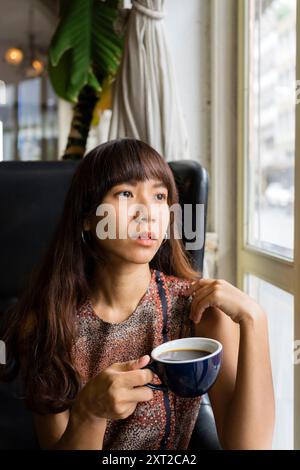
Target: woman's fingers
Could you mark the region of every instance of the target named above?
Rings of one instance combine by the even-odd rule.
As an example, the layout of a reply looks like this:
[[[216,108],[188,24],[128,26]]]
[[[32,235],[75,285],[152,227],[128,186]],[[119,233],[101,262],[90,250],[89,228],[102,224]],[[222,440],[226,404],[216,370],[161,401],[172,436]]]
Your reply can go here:
[[[196,290],[191,294],[192,296],[192,306],[195,305],[198,300],[205,297],[207,294],[213,290],[213,286],[209,285],[208,286],[202,287]]]
[[[153,397],[153,390],[149,387],[144,386],[140,387],[137,387],[132,389],[128,391],[128,401],[133,402],[139,402],[148,401],[152,399]]]
[[[190,315],[190,319],[195,323],[199,322],[205,309],[211,306],[211,304],[213,301],[214,288],[212,286],[208,286],[207,288],[202,289],[202,290],[195,293],[195,296],[192,302]]]
[[[122,388],[122,392],[124,396],[124,400],[130,402],[135,402],[151,400],[153,397],[153,393],[151,388],[145,386],[145,384],[153,382],[154,374],[150,369],[146,368],[146,369],[127,372],[123,374],[120,378],[119,383],[120,388]]]
[[[215,281],[214,279],[204,279],[204,278],[193,282],[184,292],[185,297],[186,296],[188,296],[201,289],[207,286],[211,285],[216,282]]]
[[[121,375],[120,380],[122,380],[122,385],[129,388],[138,386],[142,386],[152,381],[154,376],[153,372],[148,368],[145,368],[145,369],[126,372]]]
[[[201,279],[196,281],[186,290],[185,295],[192,295],[191,318],[195,323],[199,322],[204,310],[212,306],[217,307],[235,322],[240,323],[243,318],[249,318],[261,315],[261,309],[259,305],[245,293],[223,279]]]
[[[192,300],[189,318],[196,323],[199,322],[203,312],[205,309],[204,305],[210,306],[207,302],[203,305],[203,300],[209,295],[213,293],[216,284],[216,280],[212,279],[201,279],[196,281],[186,290],[185,295],[190,296],[191,294],[193,298]],[[202,309],[199,313],[200,307]]]
[[[150,356],[149,355],[145,355],[136,359],[124,362],[118,362],[111,365],[111,367],[115,370],[121,371],[123,372],[137,370],[147,365],[150,360]]]

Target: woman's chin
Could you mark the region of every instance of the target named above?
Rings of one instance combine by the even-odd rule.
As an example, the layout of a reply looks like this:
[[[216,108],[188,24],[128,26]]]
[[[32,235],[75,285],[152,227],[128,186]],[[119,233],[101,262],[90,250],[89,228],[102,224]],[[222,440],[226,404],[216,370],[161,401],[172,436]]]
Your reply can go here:
[[[106,250],[111,253],[113,257],[117,256],[117,257],[132,263],[142,264],[149,263],[154,257],[161,245],[161,240],[153,240],[151,244],[146,239],[145,243],[134,240],[126,240],[126,242],[120,242],[117,247],[116,244],[109,246],[110,250],[106,245]]]
[[[136,253],[129,257],[129,256],[127,257],[128,261],[138,264],[145,264],[150,262],[153,258],[155,253],[148,251],[148,253]]]
[[[119,254],[124,259],[126,258],[127,261],[132,262],[138,264],[143,264],[148,263],[152,260],[155,255],[157,251],[157,247],[151,247],[153,248],[147,247],[143,247],[139,246],[133,248],[131,247],[127,250]]]

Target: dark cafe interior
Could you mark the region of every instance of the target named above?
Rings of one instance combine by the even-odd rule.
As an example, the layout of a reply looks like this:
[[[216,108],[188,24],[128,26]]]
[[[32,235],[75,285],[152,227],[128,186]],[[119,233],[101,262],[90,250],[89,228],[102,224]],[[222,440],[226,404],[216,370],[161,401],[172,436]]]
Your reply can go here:
[[[0,450],[52,451],[61,450],[156,452],[161,455],[184,452],[187,457],[207,450],[229,451],[300,450],[300,0],[39,0],[0,0]]]

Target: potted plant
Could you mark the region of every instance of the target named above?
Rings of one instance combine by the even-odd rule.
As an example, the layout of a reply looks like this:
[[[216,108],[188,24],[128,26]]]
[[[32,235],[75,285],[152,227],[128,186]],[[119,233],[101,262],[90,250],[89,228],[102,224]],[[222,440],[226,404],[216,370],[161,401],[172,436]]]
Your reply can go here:
[[[100,108],[110,107],[111,88],[121,60],[124,40],[117,27],[120,11],[119,0],[60,0],[60,20],[49,47],[49,58],[48,67],[49,77],[56,94],[63,99],[73,103],[73,115],[68,140],[63,159],[82,159],[85,152],[87,138],[96,105]]]

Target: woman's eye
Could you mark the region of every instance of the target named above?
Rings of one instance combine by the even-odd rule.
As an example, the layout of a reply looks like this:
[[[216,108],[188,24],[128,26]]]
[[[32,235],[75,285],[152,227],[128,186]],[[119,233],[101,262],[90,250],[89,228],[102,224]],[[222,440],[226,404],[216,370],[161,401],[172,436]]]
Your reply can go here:
[[[118,197],[125,198],[133,197],[133,195],[131,191],[130,191],[125,190],[118,193],[117,194]],[[157,199],[161,201],[167,199],[167,195],[163,193],[159,193],[157,194],[156,195]]]
[[[132,194],[131,195],[133,194],[129,191],[122,191],[117,194],[118,196],[123,195],[125,194],[125,198],[128,198],[128,194]]]
[[[167,199],[167,195],[163,193],[158,193],[157,196],[162,196],[157,199],[161,200],[166,200]]]

